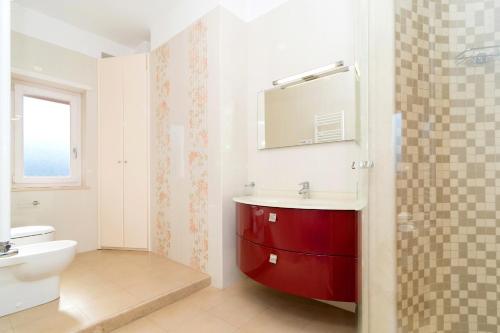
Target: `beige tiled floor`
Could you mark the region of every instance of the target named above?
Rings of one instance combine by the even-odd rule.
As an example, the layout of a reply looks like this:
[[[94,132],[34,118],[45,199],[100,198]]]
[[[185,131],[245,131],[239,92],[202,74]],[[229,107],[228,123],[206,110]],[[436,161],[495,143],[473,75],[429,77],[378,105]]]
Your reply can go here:
[[[32,332],[41,333],[45,332],[56,333],[72,332],[94,323],[151,299],[162,295],[168,292],[207,278],[207,275],[195,271],[189,268],[156,255],[144,252],[124,251],[93,251],[78,255],[68,270],[63,273],[61,284],[61,298],[56,301],[0,318],[0,333],[17,333]]]
[[[207,288],[117,330],[113,333],[155,333],[159,332],[178,333],[200,332],[207,333],[215,332],[220,333],[277,333],[284,332],[288,333],[301,332],[356,333],[356,315],[316,301],[308,300],[284,294],[264,287],[250,280],[246,280],[232,287],[222,291],[212,288]]]

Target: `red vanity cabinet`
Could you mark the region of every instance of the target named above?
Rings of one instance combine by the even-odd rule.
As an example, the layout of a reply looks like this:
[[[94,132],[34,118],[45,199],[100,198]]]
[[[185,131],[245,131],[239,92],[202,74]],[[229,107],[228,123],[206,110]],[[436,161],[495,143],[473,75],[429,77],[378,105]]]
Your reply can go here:
[[[323,300],[347,302],[356,302],[357,298],[358,224],[358,213],[353,211],[278,208],[237,203],[237,225],[238,265],[241,271],[251,278],[267,286],[296,295]]]

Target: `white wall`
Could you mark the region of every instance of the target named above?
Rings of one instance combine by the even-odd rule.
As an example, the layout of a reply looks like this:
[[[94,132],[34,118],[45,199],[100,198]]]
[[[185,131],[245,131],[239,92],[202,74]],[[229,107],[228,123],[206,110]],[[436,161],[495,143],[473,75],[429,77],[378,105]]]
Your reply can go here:
[[[352,0],[291,0],[263,16],[249,23],[248,46],[248,180],[256,182],[258,188],[263,189],[298,191],[298,182],[311,181],[312,191],[323,191],[343,193],[356,193],[357,178],[350,166],[351,162],[357,159],[360,153],[358,145],[353,142],[336,143],[257,151],[257,94],[261,91],[272,87],[272,81],[342,60],[349,65],[354,64],[354,13]]]
[[[151,57],[151,128],[152,148],[151,152],[152,196],[152,240],[153,250],[179,262],[209,273],[218,287],[222,284],[220,243],[222,238],[221,231],[221,166],[220,79],[219,53],[220,37],[220,18],[219,11],[212,11],[195,24],[189,26],[159,48],[153,50]],[[198,94],[192,94],[192,88],[197,90]],[[198,60],[195,64],[192,59]]]
[[[357,187],[357,176],[350,168],[351,162],[359,157],[360,147],[354,142],[338,143],[261,151],[257,151],[257,92],[272,87],[272,80],[342,60],[349,64],[354,64],[354,21],[352,3],[347,0],[317,0],[313,2],[305,0],[289,0],[249,23],[225,9],[220,9],[219,30],[209,29],[209,65],[209,111],[209,142],[209,192],[208,196],[209,212],[209,271],[216,286],[223,287],[229,285],[240,277],[236,264],[235,211],[232,197],[242,195],[245,182],[255,180],[259,188],[297,191],[299,181],[310,180],[314,191],[319,191],[356,193]],[[197,2],[193,0],[174,10],[173,20],[166,20],[156,31],[152,30],[152,48],[168,39],[180,27],[184,27],[197,16],[217,5],[217,1]],[[177,221],[183,221],[182,209],[178,209],[172,217],[172,248],[169,257],[186,263],[188,253],[180,253],[178,239],[182,239],[182,231],[177,230]],[[172,200],[179,200],[183,187],[172,181]],[[176,87],[185,85],[181,79],[172,82],[172,96],[176,94]],[[211,48],[217,39],[219,44],[216,52]],[[173,207],[185,207],[186,203],[177,202]],[[245,3],[238,10],[249,11]],[[218,64],[214,64],[211,60],[216,59]],[[171,105],[173,111],[179,108]]]
[[[222,242],[220,246],[222,253],[222,279],[221,286],[226,287],[240,278],[241,274],[236,265],[236,222],[235,205],[231,198],[242,195],[247,176],[247,123],[246,102],[247,82],[246,78],[247,56],[247,24],[227,10],[220,8],[220,36],[219,45],[220,53],[219,57],[220,75],[220,106],[219,117],[221,133],[221,141],[220,145],[221,155],[221,176],[222,192],[220,206],[222,210],[221,215],[220,228],[222,235]]]
[[[351,142],[257,151],[257,95],[259,91],[271,87],[273,80],[340,60],[354,65],[354,5],[348,0],[317,0],[313,3],[306,0],[291,0],[247,24],[227,10],[221,9],[220,78],[222,159],[221,163],[222,197],[221,229],[222,233],[222,286],[226,287],[240,277],[236,264],[235,223],[235,207],[231,197],[243,194],[245,181],[255,181],[259,188],[270,189],[297,190],[297,183],[304,180],[311,181],[313,190],[345,193],[356,193],[358,176],[351,168],[351,162],[359,158],[361,150],[357,143]],[[246,89],[246,97],[241,93]]]
[[[151,43],[152,49],[156,48],[183,30],[192,23],[220,5],[243,21],[248,22],[264,14],[289,0],[183,0],[170,12],[156,22],[151,22],[150,28],[151,32]]]
[[[72,239],[78,241],[78,251],[85,251],[97,249],[97,193],[96,189],[97,149],[97,62],[94,58],[42,41],[14,32],[12,36],[12,67],[33,72],[36,67],[42,74],[60,80],[69,81],[92,87],[84,96],[83,115],[83,156],[84,162],[82,173],[85,180],[84,188],[75,190],[22,190],[14,192],[12,198],[12,226],[35,225],[51,225],[55,227],[57,239]],[[41,202],[39,206],[32,206],[34,200]]]
[[[150,30],[151,28],[151,49],[153,50],[168,41],[198,19],[200,18],[218,6],[219,0],[183,0],[160,20],[151,23]]]
[[[11,126],[10,115],[5,111],[9,109],[10,101],[10,85],[9,70],[11,66],[10,47],[10,2],[5,1],[0,4],[0,99],[0,164],[0,202],[0,242],[4,243],[10,240],[10,205],[11,201],[10,188],[11,177],[10,162],[10,154],[11,140],[10,136]]]
[[[396,215],[396,157],[395,130],[394,117],[396,108],[395,79],[395,70],[396,66],[395,55],[395,3],[391,0],[386,0],[374,2],[366,0],[361,0],[361,5],[366,7],[368,31],[369,56],[368,60],[369,74],[368,98],[370,134],[370,152],[372,153],[375,166],[370,176],[369,201],[368,209],[364,212],[367,217],[363,234],[366,235],[365,243],[367,248],[363,259],[367,272],[365,278],[367,299],[364,303],[363,311],[368,312],[364,317],[363,332],[383,332],[392,333],[397,332],[397,310],[396,227],[395,219]]]
[[[172,259],[210,273],[214,286],[225,287],[241,277],[236,265],[235,212],[232,197],[240,195],[247,177],[246,162],[247,155],[246,132],[246,24],[229,12],[219,7],[204,16],[201,22],[191,26],[154,51],[151,57],[152,117],[152,205],[153,214],[152,237],[154,250]],[[195,83],[199,79],[207,89],[206,101],[202,97],[203,109],[207,123],[203,125],[208,131],[207,159],[200,159],[198,164],[190,162],[191,152],[195,152],[192,140],[198,137],[197,130],[200,125],[189,125],[189,112],[193,101],[189,89]],[[190,69],[190,54],[206,41],[207,76],[193,74]],[[203,198],[197,198],[193,193],[201,190],[192,180],[200,181],[197,175],[201,173],[205,176],[208,183],[208,195],[202,194]],[[193,44],[192,35],[198,27],[204,27],[203,40]],[[208,244],[208,254],[196,244],[197,238]],[[206,202],[208,211],[204,211]],[[202,256],[200,261],[198,251]]]
[[[14,2],[12,4],[12,30],[34,38],[48,42],[52,44],[76,51],[94,58],[100,58],[102,52],[114,55],[120,55],[133,53],[133,50],[125,46],[100,36],[78,28],[62,21],[24,7]]]
[[[222,7],[231,12],[242,21],[249,22],[265,14],[275,8],[285,3],[290,0],[220,0],[219,3]]]

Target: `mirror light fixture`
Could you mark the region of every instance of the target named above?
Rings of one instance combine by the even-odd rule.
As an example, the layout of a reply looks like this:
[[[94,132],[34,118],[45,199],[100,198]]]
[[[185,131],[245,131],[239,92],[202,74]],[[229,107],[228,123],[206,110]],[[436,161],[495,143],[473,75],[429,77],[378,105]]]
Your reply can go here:
[[[313,80],[323,77],[343,72],[346,72],[350,70],[350,66],[345,66],[343,61],[339,61],[332,64],[298,74],[294,75],[281,79],[273,81],[273,85],[279,87],[283,89],[294,85]]]

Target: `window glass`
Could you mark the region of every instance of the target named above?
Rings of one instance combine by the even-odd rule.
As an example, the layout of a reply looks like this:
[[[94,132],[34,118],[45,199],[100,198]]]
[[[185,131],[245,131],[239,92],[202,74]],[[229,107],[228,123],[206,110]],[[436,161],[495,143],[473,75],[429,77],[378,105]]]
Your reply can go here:
[[[32,97],[27,96],[23,96],[23,123],[24,177],[69,177],[71,174],[70,168],[71,154],[71,109],[69,103],[55,101]]]

